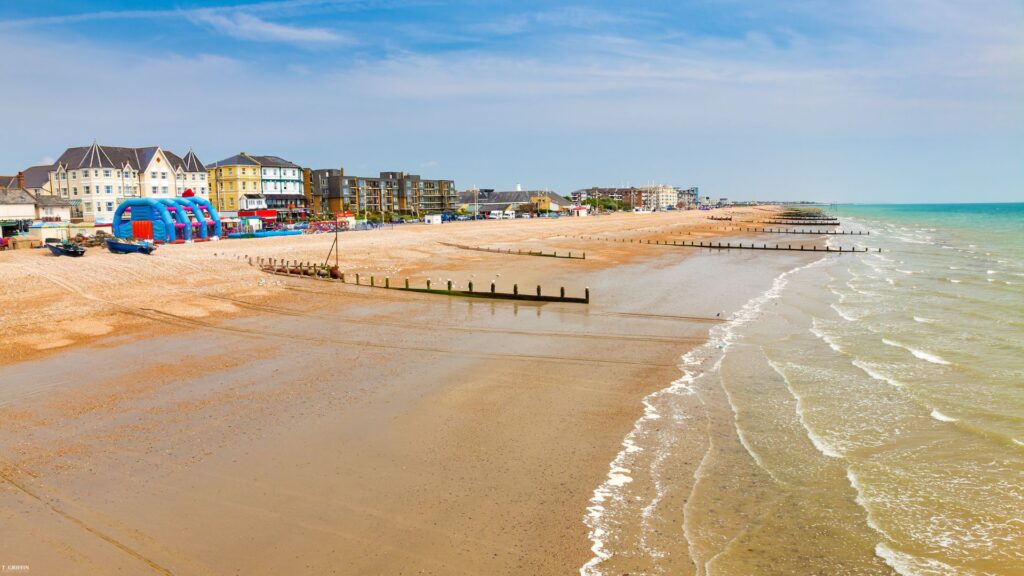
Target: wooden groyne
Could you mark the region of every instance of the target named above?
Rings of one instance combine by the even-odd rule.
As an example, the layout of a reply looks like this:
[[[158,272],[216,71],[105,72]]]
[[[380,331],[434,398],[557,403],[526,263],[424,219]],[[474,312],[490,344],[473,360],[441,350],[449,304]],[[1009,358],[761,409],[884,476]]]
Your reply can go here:
[[[829,221],[823,220],[817,221],[813,220],[807,221],[794,221],[772,220],[758,221],[757,223],[762,224],[787,225],[814,226],[839,226],[840,222],[838,220],[834,221]]]
[[[626,239],[606,238],[587,236],[575,236],[581,239],[597,240],[621,243],[642,244],[650,245],[684,247],[720,249],[772,250],[781,251],[810,251],[836,253],[859,253],[871,251],[867,248],[859,249],[855,247],[843,249],[843,247],[833,248],[827,246],[820,250],[814,245],[807,247],[803,245],[796,246],[789,244],[784,246],[779,244],[769,245],[765,243],[758,247],[754,242],[749,245],[741,243],[734,244],[730,242],[724,244],[720,242],[670,241],[635,239]],[[876,251],[881,252],[880,248]]]
[[[469,281],[467,290],[454,289],[453,282],[449,279],[444,288],[435,288],[429,279],[421,286],[413,286],[409,278],[405,278],[403,283],[392,285],[390,277],[379,278],[370,274],[367,284],[365,275],[343,273],[336,267],[323,264],[291,260],[282,260],[260,257],[256,259],[246,256],[248,263],[267,273],[283,276],[299,277],[365,287],[449,296],[522,301],[590,304],[590,288],[585,288],[583,297],[566,296],[565,287],[559,287],[558,295],[543,292],[542,286],[537,285],[534,293],[520,293],[518,284],[513,284],[513,291],[509,293],[496,291],[496,283],[491,282],[488,290],[481,291],[475,290],[473,281]]]
[[[719,229],[722,231],[738,231],[758,233],[798,234],[829,235],[853,235],[857,236],[866,235],[870,235],[870,231],[828,231],[806,230],[798,230],[775,228],[731,228]]]
[[[722,221],[731,221],[734,219],[730,216],[709,216],[707,217],[709,220]]]
[[[461,249],[511,255],[559,258],[566,259],[586,259],[586,252],[578,252],[574,253],[570,251],[564,254],[560,254],[556,251],[550,253],[546,253],[542,251],[529,251],[506,249],[492,248],[476,246],[461,245],[452,243],[440,242],[440,244]]]

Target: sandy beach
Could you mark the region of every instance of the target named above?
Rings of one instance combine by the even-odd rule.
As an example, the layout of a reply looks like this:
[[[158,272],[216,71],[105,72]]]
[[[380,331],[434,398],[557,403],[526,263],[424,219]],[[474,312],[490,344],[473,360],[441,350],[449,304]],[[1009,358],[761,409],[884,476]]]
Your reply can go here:
[[[755,266],[759,254],[731,254],[728,266],[713,265],[725,252],[573,238],[582,235],[651,240],[698,239],[723,234],[704,212],[671,212],[567,219],[416,225],[341,234],[340,268],[348,273],[485,285],[564,288],[571,294],[592,290],[591,304],[486,301],[400,292],[268,275],[245,263],[248,256],[323,261],[334,235],[237,240],[162,247],[153,257],[119,256],[93,249],[82,259],[54,258],[35,250],[0,253],[0,287],[4,295],[0,358],[0,449],[2,453],[0,561],[31,566],[31,574],[573,574],[593,556],[583,516],[628,431],[643,413],[642,397],[680,378],[679,357],[701,343],[720,318],[769,285],[778,270]],[[463,251],[440,242],[504,248],[587,251],[586,261]],[[757,209],[733,209],[737,219],[755,217]]]

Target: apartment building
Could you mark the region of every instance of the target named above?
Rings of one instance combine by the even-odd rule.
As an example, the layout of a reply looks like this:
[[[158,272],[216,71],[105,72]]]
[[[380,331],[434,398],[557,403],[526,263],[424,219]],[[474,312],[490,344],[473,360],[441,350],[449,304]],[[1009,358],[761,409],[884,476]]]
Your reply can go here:
[[[205,197],[209,195],[207,176],[202,164],[192,151],[182,158],[157,146],[137,148],[103,146],[93,142],[92,146],[69,148],[63,153],[48,173],[48,187],[51,192],[68,200],[72,206],[73,216],[100,223],[109,223],[118,204],[129,197],[177,197],[190,187],[196,195]]]
[[[313,197],[320,193],[325,200],[326,209],[335,214],[347,209],[357,213],[372,212],[385,212],[418,215],[458,209],[458,195],[453,181],[425,179],[418,175],[401,172],[382,172],[376,177],[347,176],[342,169],[313,170],[312,179]]]
[[[243,153],[206,165],[210,187],[210,200],[223,216],[236,217],[239,210],[248,210],[267,209],[267,204],[261,192],[261,183],[260,164],[244,153]]]

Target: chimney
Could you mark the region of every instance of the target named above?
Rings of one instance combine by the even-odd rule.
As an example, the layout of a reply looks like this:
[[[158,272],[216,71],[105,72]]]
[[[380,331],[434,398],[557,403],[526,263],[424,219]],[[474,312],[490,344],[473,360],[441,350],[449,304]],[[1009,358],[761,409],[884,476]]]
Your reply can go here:
[[[17,175],[17,184],[18,188],[23,189],[25,188],[24,176],[24,172],[20,171]]]

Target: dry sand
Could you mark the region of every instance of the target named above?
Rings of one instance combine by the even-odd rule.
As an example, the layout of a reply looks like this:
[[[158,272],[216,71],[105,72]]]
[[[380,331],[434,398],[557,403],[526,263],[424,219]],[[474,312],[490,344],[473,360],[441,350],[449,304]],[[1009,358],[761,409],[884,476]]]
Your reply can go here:
[[[0,291],[3,295],[0,356],[0,564],[29,565],[33,574],[162,573],[185,574],[571,574],[592,555],[581,516],[642,407],[639,398],[679,377],[678,357],[701,340],[716,320],[716,301],[693,296],[709,288],[678,265],[698,250],[573,238],[578,235],[660,240],[713,236],[723,223],[706,221],[706,213],[686,212],[570,219],[415,225],[341,235],[341,267],[345,272],[480,285],[565,287],[570,295],[591,287],[592,304],[531,304],[449,298],[270,276],[243,263],[247,255],[322,262],[334,235],[224,241],[162,248],[154,256],[114,255],[93,248],[84,259],[54,258],[36,250],[0,253]],[[440,241],[494,247],[588,252],[584,261],[460,251]],[[745,219],[764,213],[748,209],[731,211]]]

